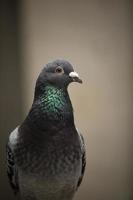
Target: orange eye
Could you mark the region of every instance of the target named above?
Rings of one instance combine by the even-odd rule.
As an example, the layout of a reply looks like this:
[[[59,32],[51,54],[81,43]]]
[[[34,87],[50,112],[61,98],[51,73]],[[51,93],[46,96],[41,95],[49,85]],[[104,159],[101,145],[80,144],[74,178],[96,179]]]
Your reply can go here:
[[[55,73],[63,74],[64,72],[64,71],[62,67],[58,66],[55,70]]]

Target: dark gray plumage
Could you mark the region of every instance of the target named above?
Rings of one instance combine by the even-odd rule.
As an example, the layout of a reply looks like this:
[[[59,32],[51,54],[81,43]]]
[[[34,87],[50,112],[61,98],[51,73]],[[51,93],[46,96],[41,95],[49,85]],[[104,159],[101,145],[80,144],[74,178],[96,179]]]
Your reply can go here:
[[[10,135],[7,147],[7,170],[9,179],[12,187],[15,193],[19,192],[23,200],[71,200],[73,197],[82,180],[84,173],[86,161],[85,156],[85,150],[83,137],[77,130],[74,124],[73,111],[70,99],[67,90],[69,83],[74,82],[82,82],[77,73],[73,69],[72,65],[68,62],[64,60],[56,60],[55,62],[49,63],[44,67],[37,80],[36,85],[34,99],[32,106],[28,115],[22,124],[13,131]]]

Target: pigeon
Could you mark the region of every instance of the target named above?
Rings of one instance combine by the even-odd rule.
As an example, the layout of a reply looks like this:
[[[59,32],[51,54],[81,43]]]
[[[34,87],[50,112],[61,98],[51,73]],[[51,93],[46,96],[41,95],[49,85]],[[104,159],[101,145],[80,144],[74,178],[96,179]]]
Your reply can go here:
[[[68,86],[71,82],[75,82],[82,83],[82,81],[74,70],[72,65],[68,61],[59,59],[45,65],[42,70],[36,82],[33,102],[30,110],[23,123],[10,133],[6,148],[7,162],[7,172],[11,186],[14,191],[14,193],[20,195],[21,199],[26,200],[72,200],[82,181],[85,169],[86,162],[85,147],[83,136],[81,134],[75,126],[74,119],[73,109],[69,95],[67,90]]]

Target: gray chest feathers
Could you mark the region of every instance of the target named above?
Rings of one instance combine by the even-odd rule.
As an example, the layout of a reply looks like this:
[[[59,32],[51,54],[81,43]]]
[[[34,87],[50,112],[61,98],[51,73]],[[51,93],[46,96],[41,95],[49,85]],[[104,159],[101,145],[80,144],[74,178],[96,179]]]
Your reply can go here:
[[[17,146],[15,153],[16,161],[18,167],[20,171],[24,171],[22,172],[28,174],[33,174],[38,176],[50,178],[50,177],[54,178],[58,177],[62,178],[66,177],[67,179],[78,178],[79,178],[81,170],[82,161],[81,160],[81,152],[80,141],[79,143],[77,142],[73,144],[71,142],[67,144],[62,142],[63,143],[58,144],[58,142],[52,142],[45,144],[41,146],[38,146],[33,143],[24,145],[20,142]]]
[[[23,194],[22,195],[27,197],[27,195],[32,195],[37,196],[39,200],[44,199],[50,200],[52,199],[56,200],[60,199],[63,200],[67,199],[72,199],[73,196],[76,189],[78,180],[80,176],[82,166],[80,145],[68,145],[61,144],[58,146],[49,144],[49,148],[40,149],[35,146],[30,149],[22,147],[19,144],[19,150],[16,156],[19,170],[19,177],[21,190]],[[31,199],[35,199],[32,196]]]
[[[16,153],[16,157],[18,166],[24,171],[27,172],[35,173],[46,176],[53,175],[65,174],[73,172],[76,170],[76,172],[79,165],[80,167],[81,157],[81,150],[80,145],[66,145],[60,144],[60,146],[56,146],[54,143],[52,147],[49,143],[47,148],[43,148],[45,149],[35,146],[32,147],[34,148],[22,146],[19,143]]]

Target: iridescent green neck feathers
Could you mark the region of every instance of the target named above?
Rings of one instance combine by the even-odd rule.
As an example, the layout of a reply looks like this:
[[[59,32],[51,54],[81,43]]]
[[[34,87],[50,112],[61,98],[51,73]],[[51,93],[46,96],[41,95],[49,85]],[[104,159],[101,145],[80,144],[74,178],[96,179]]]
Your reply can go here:
[[[47,86],[45,89],[45,91],[43,97],[41,98],[42,102],[42,104],[43,102],[46,110],[47,108],[47,112],[54,112],[54,113],[58,112],[58,111],[63,109],[65,106],[66,101],[65,96],[65,91],[64,93],[63,89],[58,88],[50,86]]]
[[[70,99],[66,88],[60,88],[52,86],[45,86],[44,90],[43,91],[40,96],[37,97],[34,102],[32,108],[32,112],[31,112],[33,116],[31,116],[37,119],[35,120],[39,119],[40,121],[44,120],[45,121],[54,120],[52,121],[69,120],[73,120],[73,111]]]

